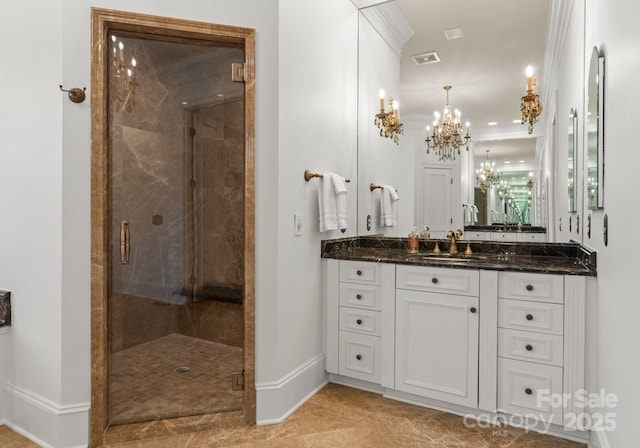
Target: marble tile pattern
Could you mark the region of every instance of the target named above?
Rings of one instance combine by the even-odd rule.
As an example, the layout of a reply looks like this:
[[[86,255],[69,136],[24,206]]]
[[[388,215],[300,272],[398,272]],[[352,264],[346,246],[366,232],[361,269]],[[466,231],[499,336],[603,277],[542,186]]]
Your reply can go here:
[[[393,238],[381,236],[365,236],[321,241],[321,257],[327,258],[432,266],[548,273],[575,275],[596,276],[596,253],[579,244],[569,243],[543,243],[529,242],[507,243],[488,241],[475,241],[469,242],[474,255],[465,256],[464,252],[467,244],[465,240],[458,241],[459,253],[454,256],[448,254],[450,241],[433,239],[420,242],[419,254],[408,254],[407,238]],[[432,252],[437,242],[441,251],[439,256]]]
[[[11,326],[11,292],[9,291],[0,290],[0,327],[7,326]]]
[[[113,354],[110,359],[109,416],[111,425],[236,410],[242,409],[242,391],[231,391],[231,372],[242,370],[243,360],[243,352],[241,347],[235,347],[176,334],[172,334]]]
[[[126,443],[111,442],[104,446],[111,448],[207,448],[223,447],[246,448],[266,447],[281,448],[329,447],[336,448],[494,448],[585,448],[583,444],[508,426],[481,428],[466,424],[463,417],[439,411],[412,405],[385,398],[380,395],[330,383],[281,424],[261,426],[242,426],[223,428]],[[142,433],[149,428],[141,424],[138,432]]]

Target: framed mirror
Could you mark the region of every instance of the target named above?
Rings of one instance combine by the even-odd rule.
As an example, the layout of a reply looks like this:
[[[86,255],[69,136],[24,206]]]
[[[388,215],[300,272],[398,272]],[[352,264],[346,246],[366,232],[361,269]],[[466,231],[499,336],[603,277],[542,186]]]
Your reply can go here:
[[[569,115],[568,144],[568,173],[567,177],[568,187],[568,211],[571,213],[576,211],[576,193],[575,186],[576,160],[577,139],[578,131],[578,126],[577,111],[572,108]]]
[[[592,51],[589,67],[588,83],[587,130],[587,189],[586,194],[589,209],[603,208],[604,166],[604,57],[595,46]]]

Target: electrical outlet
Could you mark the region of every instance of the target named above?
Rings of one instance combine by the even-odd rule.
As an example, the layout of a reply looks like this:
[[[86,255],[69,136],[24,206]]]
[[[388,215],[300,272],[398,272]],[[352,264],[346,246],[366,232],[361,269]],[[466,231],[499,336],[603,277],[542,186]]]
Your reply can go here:
[[[303,218],[302,214],[294,214],[294,236],[301,236],[302,234],[302,228]]]

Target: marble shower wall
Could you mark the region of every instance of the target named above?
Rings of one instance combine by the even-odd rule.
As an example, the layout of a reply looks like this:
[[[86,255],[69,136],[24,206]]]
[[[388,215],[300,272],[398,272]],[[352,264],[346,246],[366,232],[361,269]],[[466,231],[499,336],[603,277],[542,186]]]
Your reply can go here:
[[[226,328],[242,328],[242,306],[228,314],[223,306],[184,306],[192,302],[185,290],[192,275],[201,281],[242,288],[242,232],[243,142],[243,102],[237,99],[243,92],[242,84],[235,85],[229,80],[230,60],[243,61],[243,50],[234,48],[214,48],[117,36],[124,49],[116,49],[117,60],[133,69],[133,79],[124,72],[117,76],[115,64],[109,70],[109,156],[111,189],[109,193],[112,228],[112,250],[110,316],[110,332],[112,352],[171,333],[180,333],[226,340],[242,341],[241,337],[224,335]],[[128,220],[130,231],[130,255],[128,265],[120,264],[120,223]],[[197,118],[204,110],[214,111],[210,120],[216,133],[196,131],[196,137],[191,138],[190,128],[197,127]],[[210,137],[214,145],[202,145],[199,134]],[[209,313],[226,313],[212,317]],[[137,59],[133,68],[131,58]],[[204,207],[194,212],[194,207]],[[192,190],[194,177],[196,188]]]

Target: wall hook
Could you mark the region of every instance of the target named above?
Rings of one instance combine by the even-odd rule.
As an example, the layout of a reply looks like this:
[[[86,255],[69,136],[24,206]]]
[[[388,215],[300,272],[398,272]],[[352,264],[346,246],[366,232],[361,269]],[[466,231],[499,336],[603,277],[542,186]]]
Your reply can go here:
[[[60,90],[64,92],[67,92],[68,94],[69,99],[74,103],[81,103],[85,100],[86,96],[85,91],[86,91],[86,87],[82,88],[83,89],[77,88],[73,88],[69,90],[65,90],[61,84],[60,86]]]

